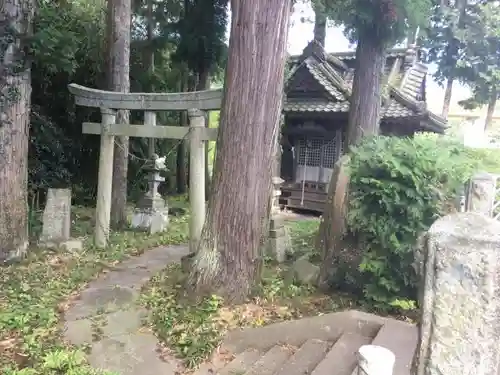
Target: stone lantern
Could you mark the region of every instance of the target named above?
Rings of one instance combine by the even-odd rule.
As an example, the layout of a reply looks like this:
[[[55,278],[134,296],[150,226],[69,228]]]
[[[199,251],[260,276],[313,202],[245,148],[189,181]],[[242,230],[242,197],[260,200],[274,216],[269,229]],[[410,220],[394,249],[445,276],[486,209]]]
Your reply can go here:
[[[132,221],[132,228],[148,231],[152,234],[166,230],[168,223],[168,207],[165,201],[158,192],[158,188],[161,183],[165,181],[165,178],[160,175],[160,172],[166,170],[166,166],[165,163],[166,157],[159,157],[158,155],[154,154],[149,167],[147,169],[149,178],[148,183],[149,187],[147,191],[139,202],[135,211]]]

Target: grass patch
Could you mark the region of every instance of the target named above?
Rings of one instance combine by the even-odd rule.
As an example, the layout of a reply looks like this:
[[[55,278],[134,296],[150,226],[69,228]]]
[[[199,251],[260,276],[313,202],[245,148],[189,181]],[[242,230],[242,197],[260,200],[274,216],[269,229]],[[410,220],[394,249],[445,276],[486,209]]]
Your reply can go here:
[[[151,235],[142,232],[130,231],[111,233],[109,246],[106,250],[98,249],[90,244],[90,236],[93,230],[94,208],[73,207],[73,235],[83,237],[87,240],[83,251],[77,253],[33,248],[26,259],[19,263],[2,267],[0,277],[0,374],[6,375],[95,375],[104,372],[97,372],[86,365],[84,353],[80,350],[63,343],[61,337],[60,315],[66,308],[69,300],[102,271],[110,268],[130,256],[137,255],[149,248],[161,245],[185,243],[187,241],[188,223],[187,216],[173,217],[167,232]],[[180,204],[181,200],[175,203]]]

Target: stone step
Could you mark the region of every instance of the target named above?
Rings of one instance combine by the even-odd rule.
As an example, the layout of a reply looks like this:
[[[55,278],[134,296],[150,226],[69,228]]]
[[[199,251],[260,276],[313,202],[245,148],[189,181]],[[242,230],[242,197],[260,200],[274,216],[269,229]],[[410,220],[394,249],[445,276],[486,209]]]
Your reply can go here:
[[[405,322],[394,320],[388,320],[380,329],[372,342],[373,345],[378,345],[386,348],[390,350],[395,354],[396,360],[393,375],[410,375],[411,366],[418,340],[418,330],[416,326]]]
[[[227,335],[222,345],[223,348],[229,352],[235,353],[239,353],[250,347],[255,348],[262,352],[266,352],[277,344],[284,344],[299,347],[310,338],[315,338],[323,341],[334,342],[345,332],[351,332],[360,334],[369,337],[375,337],[380,328],[386,321],[386,319],[378,316],[357,311],[351,310],[352,311],[337,312],[314,317],[303,318],[298,320],[288,321],[257,328],[249,328],[241,330],[234,330]]]
[[[311,374],[312,375],[351,375],[357,364],[356,353],[361,346],[368,344],[372,341],[372,338],[355,333],[345,332],[335,343],[324,359],[321,361]]]
[[[244,374],[246,370],[250,368],[261,358],[261,354],[258,350],[254,349],[248,349],[243,352],[239,354],[230,362],[220,370],[216,374],[223,375],[229,375]]]
[[[275,374],[278,375],[303,375],[310,374],[325,356],[330,347],[330,343],[329,342],[316,339],[310,339],[305,342]]]
[[[290,357],[293,353],[293,350],[289,347],[278,345],[273,347],[260,358],[244,375],[272,375],[283,366],[283,365]]]

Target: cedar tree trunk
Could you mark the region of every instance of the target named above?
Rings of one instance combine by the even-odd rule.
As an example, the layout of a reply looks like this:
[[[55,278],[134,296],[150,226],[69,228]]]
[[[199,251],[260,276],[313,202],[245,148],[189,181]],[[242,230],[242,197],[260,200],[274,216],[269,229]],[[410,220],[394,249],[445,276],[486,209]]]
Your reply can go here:
[[[355,70],[350,105],[347,140],[349,146],[357,144],[363,137],[378,134],[379,130],[380,116],[381,106],[382,76],[385,63],[385,49],[384,45],[370,37],[360,37],[356,51],[356,57]]]
[[[493,115],[494,115],[497,98],[497,92],[496,87],[493,87],[490,96],[488,103],[486,119],[485,120],[485,125],[484,129],[485,131],[490,129],[493,121]]]
[[[232,16],[228,63],[227,67],[214,173],[213,178],[213,192],[210,196],[206,220],[198,251],[195,256],[189,279],[192,290],[197,296],[213,293],[225,298],[226,302],[236,302],[244,300],[248,295],[257,278],[261,261],[261,245],[269,211],[272,170],[274,151],[273,145],[278,134],[282,101],[286,52],[286,44],[291,6],[291,0],[276,1],[272,0],[231,0]]]
[[[378,134],[379,129],[381,105],[381,89],[382,77],[385,61],[385,49],[383,45],[369,37],[360,38],[356,51],[355,71],[350,106],[347,140],[349,146],[358,144],[363,137]],[[337,256],[346,246],[343,241],[346,231],[345,220],[348,204],[348,190],[349,178],[345,169],[346,159],[342,158],[335,166],[329,186],[329,190],[322,220],[318,234],[317,243],[319,248],[322,252],[323,261],[320,270],[319,285],[324,288],[327,286]]]
[[[447,80],[444,97],[443,103],[442,114],[441,112],[442,117],[446,119],[448,115],[450,108],[451,103],[453,86],[454,80],[454,75],[451,75]]]
[[[130,48],[131,4],[131,0],[108,0],[107,28],[108,36],[108,72],[109,88],[112,91],[123,92],[130,92],[130,87],[129,70]],[[116,229],[120,229],[127,224],[127,213],[126,209],[127,199],[127,184],[129,141],[128,137],[122,136],[116,136],[115,141],[113,167],[112,198],[111,217],[111,226]],[[125,124],[129,123],[129,111],[123,110],[117,112],[116,121],[118,123]]]
[[[155,22],[153,10],[153,0],[149,0],[147,5],[148,5],[147,11],[148,25],[147,29],[148,49],[149,47],[148,56],[148,69],[150,77],[150,86],[149,88],[150,92],[155,92],[154,82],[155,60],[155,51],[153,47],[154,32]],[[151,160],[155,152],[156,138],[148,138],[148,156]]]
[[[30,34],[33,15],[34,5],[31,0],[5,0],[0,15],[0,28],[2,32],[0,36],[4,48],[0,49],[0,68],[2,72],[0,76],[1,97],[0,116],[0,262],[21,257],[26,251],[28,244],[27,211],[27,166],[29,133],[31,82],[29,65],[25,58],[25,46],[21,42],[20,38]],[[11,29],[5,28],[7,24],[11,25],[19,35],[15,36]]]
[[[325,46],[326,38],[327,19],[323,13],[322,14],[321,10],[315,9],[315,14],[314,35],[314,40],[320,43],[323,48]]]

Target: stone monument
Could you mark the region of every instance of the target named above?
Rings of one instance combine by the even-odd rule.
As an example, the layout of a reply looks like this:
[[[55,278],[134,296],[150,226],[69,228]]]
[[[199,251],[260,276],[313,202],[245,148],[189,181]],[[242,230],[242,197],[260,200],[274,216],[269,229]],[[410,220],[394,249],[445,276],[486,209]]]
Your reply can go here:
[[[478,212],[490,217],[493,216],[493,210],[496,197],[496,184],[498,176],[489,173],[481,172],[473,176],[467,187],[466,204],[466,211]]]
[[[165,181],[165,177],[161,177],[160,172],[166,169],[165,162],[166,157],[159,157],[155,154],[152,161],[152,166],[148,169],[149,175],[149,187],[148,191],[139,202],[132,219],[132,228],[148,231],[151,234],[166,230],[168,223],[168,207],[165,201],[158,192],[159,184]]]
[[[268,254],[279,262],[284,262],[286,259],[286,252],[291,250],[291,241],[286,227],[285,227],[283,218],[279,216],[280,211],[279,202],[279,198],[281,194],[280,185],[285,181],[278,177],[274,177],[272,181],[273,185],[273,190],[271,200],[271,207],[270,228],[268,246]]]
[[[82,247],[82,242],[77,239],[70,240],[71,218],[71,189],[57,189],[49,188],[47,194],[46,203],[43,215],[43,222],[42,233],[39,240],[39,245],[46,247],[64,247],[70,250],[80,250]]]
[[[498,348],[500,337],[500,223],[482,214],[470,212],[449,215],[439,219],[430,228],[416,257],[421,278],[419,293],[421,312],[419,331],[419,343],[414,361],[412,375],[440,375],[444,374],[477,375],[497,375],[500,358]]]

